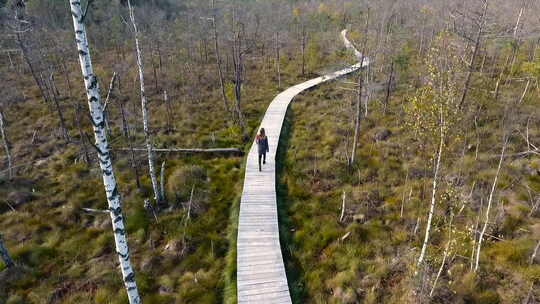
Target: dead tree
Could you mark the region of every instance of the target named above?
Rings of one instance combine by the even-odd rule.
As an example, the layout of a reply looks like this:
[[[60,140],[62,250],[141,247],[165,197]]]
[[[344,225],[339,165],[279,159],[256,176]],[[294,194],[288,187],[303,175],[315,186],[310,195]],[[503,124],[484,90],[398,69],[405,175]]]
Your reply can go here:
[[[14,25],[15,37],[16,43],[20,50],[21,50],[22,56],[29,68],[33,79],[38,87],[41,94],[47,103],[48,101],[48,96],[45,90],[44,85],[42,81],[38,76],[38,72],[31,59],[30,51],[27,46],[24,35],[31,30],[31,25],[26,19],[26,6],[24,1],[17,1],[14,7],[15,17],[15,27]],[[23,5],[19,5],[20,2]]]
[[[54,83],[54,78],[52,73],[51,71],[51,75],[49,79],[49,84],[47,85],[46,86],[51,93],[53,103],[54,103],[57,114],[59,119],[62,136],[65,141],[70,141],[69,133],[68,132],[62,110],[59,103],[59,98],[58,96],[56,87]]]
[[[300,43],[301,48],[302,66],[302,76],[306,75],[305,74],[305,52],[307,41],[307,33],[306,26],[304,21],[302,21],[301,24],[301,45]]]
[[[353,165],[355,161],[356,157],[357,148],[359,143],[360,131],[360,125],[362,113],[361,99],[363,86],[363,82],[362,69],[359,72],[357,84],[356,100],[355,123],[355,127],[354,132],[353,143],[349,165]]]
[[[519,50],[521,42],[521,40],[519,34],[519,30],[521,26],[521,20],[525,9],[527,5],[528,0],[522,0],[520,8],[520,10],[517,17],[515,26],[514,26],[512,38],[513,38],[512,50],[510,67],[509,72],[510,70],[510,75],[508,76],[506,80],[506,85],[509,82],[514,69],[515,63],[517,58],[517,54]]]
[[[503,162],[508,141],[508,137],[504,141],[499,161],[497,170],[493,181],[491,191],[488,200],[488,204],[487,208],[485,212],[485,219],[484,224],[479,237],[477,246],[475,263],[474,272],[478,271],[479,266],[479,262],[481,249],[483,238],[488,226],[489,222],[489,218],[492,204],[494,193],[496,188],[499,175]]]
[[[147,99],[145,90],[144,73],[144,68],[142,55],[142,51],[140,46],[139,35],[140,34],[138,29],[134,14],[134,10],[130,0],[127,0],[130,18],[133,28],[137,57],[137,62],[139,73],[141,99],[141,103],[143,126],[148,157],[149,173],[153,189],[155,202],[159,207],[162,203],[160,198],[156,173],[156,170],[154,166],[154,157],[152,140],[149,128],[149,118],[147,106]]]
[[[224,108],[229,114],[230,112],[229,101],[228,101],[225,90],[225,85],[223,73],[222,69],[220,51],[218,35],[216,23],[215,0],[212,0],[212,10],[213,14],[210,19],[212,23],[213,32],[214,46],[216,54],[216,63],[217,65],[219,78],[222,97],[223,98]]]
[[[361,68],[359,71],[358,81],[356,109],[355,122],[355,128],[354,133],[353,144],[350,161],[350,165],[354,164],[356,156],[357,147],[359,143],[360,131],[360,123],[362,114],[361,111],[361,100],[363,85],[363,79],[362,75],[363,69]],[[364,32],[364,36],[360,61],[360,66],[362,67],[365,59],[365,55],[367,48],[367,38],[369,27],[369,11],[368,9],[365,26]],[[367,99],[365,103],[367,105]]]
[[[384,112],[385,114],[389,103],[391,92],[392,83],[394,76],[394,65],[395,63],[393,59],[391,60],[390,69],[390,73],[389,73],[387,85],[386,89],[386,93],[384,103]]]
[[[113,72],[113,75],[110,82],[108,91],[106,97],[103,110],[104,114],[105,124],[108,135],[111,136],[111,130],[108,118],[108,114],[107,113],[108,107],[112,93],[114,89],[117,76],[117,72]]]
[[[5,128],[6,128],[6,124],[3,112],[1,108],[0,109],[0,133],[2,137],[2,144],[3,144],[7,160],[8,166],[8,178],[11,180],[14,176],[13,168],[10,150],[10,146]]]
[[[277,30],[275,34],[275,45],[276,65],[276,69],[278,84],[278,88],[281,88],[281,80],[280,61],[280,49],[279,30]]]
[[[174,122],[174,115],[172,106],[170,102],[167,90],[164,90],[163,93],[164,102],[166,107],[167,119],[167,132],[169,132],[173,131],[174,127],[173,128]]]
[[[234,69],[235,81],[234,79],[235,85],[234,91],[235,95],[235,109],[237,121],[241,129],[245,138],[247,135],[245,120],[241,108],[242,90],[245,74],[244,70],[245,66],[244,59],[245,61],[245,50],[244,41],[245,31],[243,23],[238,23],[238,28],[235,32],[232,47],[232,56]]]
[[[480,18],[478,22],[478,30],[477,35],[475,40],[475,44],[472,57],[470,61],[466,78],[463,91],[459,105],[460,109],[463,106],[469,89],[471,80],[472,74],[474,70],[474,64],[478,55],[485,24],[486,24],[486,14],[488,6],[488,0],[483,0],[484,2],[483,11]]]

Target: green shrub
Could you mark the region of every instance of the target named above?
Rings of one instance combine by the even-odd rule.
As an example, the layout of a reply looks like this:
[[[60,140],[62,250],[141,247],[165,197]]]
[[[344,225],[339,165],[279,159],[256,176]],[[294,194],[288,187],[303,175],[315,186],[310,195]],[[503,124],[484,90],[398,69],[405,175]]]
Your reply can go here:
[[[476,304],[496,304],[500,303],[500,298],[498,294],[495,290],[487,290],[480,293],[474,295],[472,303]]]
[[[17,295],[16,294],[9,296],[9,297],[5,303],[8,304],[22,304],[26,303],[24,299],[21,295]]]

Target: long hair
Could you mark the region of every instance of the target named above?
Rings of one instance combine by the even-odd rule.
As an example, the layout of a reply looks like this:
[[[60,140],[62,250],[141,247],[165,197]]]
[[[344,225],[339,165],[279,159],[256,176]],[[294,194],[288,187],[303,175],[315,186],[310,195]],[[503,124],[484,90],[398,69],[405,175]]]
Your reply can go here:
[[[265,130],[266,129],[262,128],[261,127],[259,136],[261,137],[265,137]]]

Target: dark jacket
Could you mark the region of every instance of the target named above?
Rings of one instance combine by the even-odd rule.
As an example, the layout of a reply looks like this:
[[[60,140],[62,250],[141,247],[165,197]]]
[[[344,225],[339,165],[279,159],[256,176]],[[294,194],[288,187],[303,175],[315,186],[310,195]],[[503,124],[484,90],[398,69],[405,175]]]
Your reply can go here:
[[[260,154],[264,154],[269,151],[268,139],[266,136],[262,137],[259,135],[257,135],[256,140],[256,142],[258,146],[258,153]]]

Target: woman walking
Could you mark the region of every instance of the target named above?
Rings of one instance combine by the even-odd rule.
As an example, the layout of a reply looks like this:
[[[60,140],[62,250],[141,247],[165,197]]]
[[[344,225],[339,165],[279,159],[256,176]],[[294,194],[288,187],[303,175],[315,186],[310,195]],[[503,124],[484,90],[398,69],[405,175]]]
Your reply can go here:
[[[266,162],[266,152],[269,152],[268,138],[266,137],[264,128],[261,128],[260,132],[257,136],[256,138],[256,142],[258,146],[258,155],[259,171],[262,171],[261,164],[261,157],[264,165]]]

